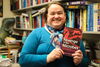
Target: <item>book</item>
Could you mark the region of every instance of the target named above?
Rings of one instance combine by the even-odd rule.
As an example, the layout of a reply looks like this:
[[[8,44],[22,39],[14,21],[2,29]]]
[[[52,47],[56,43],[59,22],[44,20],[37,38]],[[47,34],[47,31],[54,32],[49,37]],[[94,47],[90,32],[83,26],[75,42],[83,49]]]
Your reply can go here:
[[[85,32],[85,31],[87,31],[87,27],[89,25],[89,22],[87,23],[87,17],[89,16],[90,17],[90,15],[87,15],[87,9],[85,9],[83,10],[83,21],[82,21],[83,23],[82,23],[82,30]],[[91,22],[91,27],[92,27],[92,22]],[[89,20],[89,21],[91,21]]]
[[[63,33],[62,43],[61,48],[64,52],[65,55],[70,56],[71,56],[71,53],[72,55],[75,51],[80,49],[80,45],[79,47],[80,43],[81,38],[82,40],[82,33],[81,29],[75,28],[65,27]]]
[[[93,31],[97,32],[98,20],[98,3],[94,3],[93,6]]]
[[[88,24],[87,22],[88,26],[88,31],[93,31],[93,26],[94,28],[93,24],[94,26],[93,21],[93,4],[89,4],[89,9],[90,9],[89,13],[88,17],[89,15]]]

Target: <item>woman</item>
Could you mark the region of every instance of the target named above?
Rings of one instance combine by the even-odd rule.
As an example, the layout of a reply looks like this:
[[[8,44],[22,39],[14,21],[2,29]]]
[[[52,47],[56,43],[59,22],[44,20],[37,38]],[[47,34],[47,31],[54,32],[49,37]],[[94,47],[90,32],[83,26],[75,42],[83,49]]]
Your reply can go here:
[[[66,19],[66,15],[64,7],[62,6],[63,5],[57,2],[55,2],[50,4],[49,4],[47,8],[45,13],[46,25],[45,27],[34,29],[36,30],[33,30],[27,38],[21,52],[19,62],[21,66],[22,67],[75,67],[75,66],[77,67],[81,65],[82,63],[86,63],[84,62],[82,62],[84,58],[84,55],[81,50],[77,50],[73,55],[72,53],[72,57],[66,56],[65,56],[63,51],[59,48],[56,48],[53,44],[52,46],[51,40],[52,42],[52,36],[54,37],[55,35],[60,34],[63,32],[63,29],[65,25]],[[83,45],[82,43],[81,41],[81,45]]]

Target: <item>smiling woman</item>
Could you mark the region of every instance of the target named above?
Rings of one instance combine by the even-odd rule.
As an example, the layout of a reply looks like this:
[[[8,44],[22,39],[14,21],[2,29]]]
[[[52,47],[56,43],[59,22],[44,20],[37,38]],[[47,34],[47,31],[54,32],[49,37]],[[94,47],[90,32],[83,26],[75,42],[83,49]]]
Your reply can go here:
[[[4,16],[3,15],[3,0],[0,0],[0,17]]]

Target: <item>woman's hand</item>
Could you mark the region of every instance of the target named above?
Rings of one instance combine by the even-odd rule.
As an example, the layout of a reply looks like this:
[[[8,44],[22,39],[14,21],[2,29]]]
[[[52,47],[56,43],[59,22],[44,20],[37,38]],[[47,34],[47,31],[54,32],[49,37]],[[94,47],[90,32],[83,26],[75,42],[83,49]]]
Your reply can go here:
[[[74,54],[72,54],[74,63],[77,65],[78,64],[82,61],[83,57],[82,51],[81,50],[77,50],[77,52],[76,50]]]
[[[64,52],[59,48],[55,48],[49,55],[48,53],[47,59],[47,63],[49,63],[55,61],[55,60],[63,57]]]

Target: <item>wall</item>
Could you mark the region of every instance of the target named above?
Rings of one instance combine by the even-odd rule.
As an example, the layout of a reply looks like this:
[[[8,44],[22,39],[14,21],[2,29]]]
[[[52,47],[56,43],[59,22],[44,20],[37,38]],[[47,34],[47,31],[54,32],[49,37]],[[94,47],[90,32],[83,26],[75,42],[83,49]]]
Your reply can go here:
[[[12,12],[11,13],[10,6],[10,0],[3,0],[3,17],[0,17],[0,28],[2,23],[3,18],[14,17],[15,14]]]

